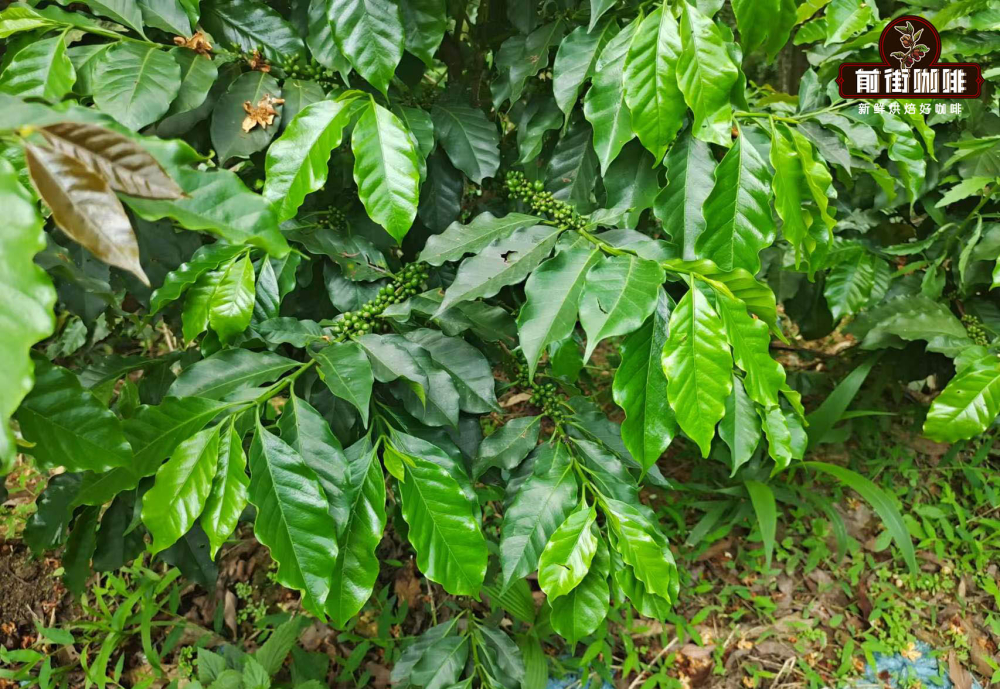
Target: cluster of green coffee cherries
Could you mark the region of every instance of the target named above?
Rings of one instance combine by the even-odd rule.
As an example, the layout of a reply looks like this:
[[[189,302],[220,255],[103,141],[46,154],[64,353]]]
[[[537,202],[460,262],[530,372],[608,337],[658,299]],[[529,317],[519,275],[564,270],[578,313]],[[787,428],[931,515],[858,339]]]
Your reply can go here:
[[[515,357],[514,385],[531,391],[530,402],[542,410],[542,414],[550,417],[554,423],[558,424],[566,417],[562,407],[562,399],[558,386],[554,383],[543,383],[529,380],[527,363],[522,353],[517,351]]]
[[[535,213],[543,214],[564,229],[582,230],[586,228],[586,219],[567,204],[554,198],[551,192],[544,191],[544,186],[541,181],[529,182],[521,172],[511,171],[506,174],[506,186],[511,196],[518,198],[527,203]]]
[[[565,414],[562,405],[562,397],[555,383],[536,384],[531,385],[532,393],[530,402],[536,406],[541,408],[542,414],[551,418],[554,423],[559,424],[564,420]]]
[[[315,221],[318,226],[327,228],[338,231],[346,230],[348,227],[348,223],[346,215],[340,209],[332,207],[318,212],[315,216]]]
[[[981,320],[977,317],[971,314],[963,314],[961,320],[970,338],[976,345],[987,346],[990,341],[986,330],[983,326]]]
[[[343,313],[342,318],[332,325],[333,335],[362,335],[380,330],[386,324],[381,322],[379,317],[388,306],[399,303],[423,291],[423,284],[429,276],[428,267],[419,263],[411,263],[402,267],[391,283],[382,287],[375,298],[371,299],[356,310]]]
[[[335,77],[335,72],[318,63],[311,57],[305,60],[298,55],[293,55],[274,65],[282,71],[286,78],[313,81],[323,83],[332,82]]]

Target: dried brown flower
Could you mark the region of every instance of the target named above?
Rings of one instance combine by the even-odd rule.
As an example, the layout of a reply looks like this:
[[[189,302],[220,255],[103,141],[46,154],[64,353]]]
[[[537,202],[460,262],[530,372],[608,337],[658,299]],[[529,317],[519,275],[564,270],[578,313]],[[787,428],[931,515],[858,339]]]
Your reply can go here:
[[[248,132],[258,125],[264,130],[273,123],[274,118],[278,113],[273,106],[282,104],[286,101],[281,98],[274,98],[269,94],[265,94],[256,105],[252,105],[250,101],[245,101],[243,107],[247,114],[242,124],[242,128],[244,132]]]
[[[190,49],[200,54],[210,58],[212,51],[212,47],[205,35],[202,31],[198,31],[189,38],[185,38],[181,36],[175,36],[173,40],[176,45]]]

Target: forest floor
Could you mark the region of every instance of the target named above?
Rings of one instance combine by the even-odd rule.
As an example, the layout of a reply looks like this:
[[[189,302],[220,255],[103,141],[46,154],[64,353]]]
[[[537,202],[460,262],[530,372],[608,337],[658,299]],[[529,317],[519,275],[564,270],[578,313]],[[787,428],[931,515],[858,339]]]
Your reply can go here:
[[[909,572],[874,512],[850,488],[796,466],[771,480],[779,511],[775,553],[768,569],[754,512],[744,492],[727,481],[728,468],[718,462],[702,460],[681,450],[659,460],[660,470],[677,489],[646,489],[642,498],[662,516],[682,575],[681,600],[667,623],[637,617],[628,605],[612,607],[606,628],[572,649],[537,625],[533,634],[542,638],[552,678],[565,674],[606,679],[618,689],[713,687],[968,687],[1000,685],[1000,453],[992,453],[993,437],[950,447],[920,439],[917,426],[905,415],[856,418],[840,434],[846,442],[819,445],[810,458],[849,466],[894,495],[917,549],[919,572]],[[18,537],[44,479],[23,465],[6,479],[9,496],[0,509],[0,648],[40,650],[60,666],[103,663],[122,686],[135,686],[159,664],[167,678],[182,679],[192,671],[193,645],[231,644],[252,650],[276,623],[299,608],[296,595],[274,584],[269,556],[245,524],[221,554],[215,590],[207,591],[162,563],[136,566],[94,581],[83,606],[73,603],[61,584],[58,558],[33,559]],[[379,549],[383,569],[372,600],[345,631],[316,622],[303,628],[291,679],[307,678],[302,667],[331,686],[388,686],[391,667],[409,638],[466,606],[483,616],[491,615],[490,601],[455,600],[418,575],[409,550],[389,529]],[[879,653],[895,656],[895,666],[880,673],[866,672]],[[119,613],[121,603],[142,590],[143,604]],[[533,633],[527,624],[505,621],[516,636]],[[82,669],[67,675],[82,680]]]

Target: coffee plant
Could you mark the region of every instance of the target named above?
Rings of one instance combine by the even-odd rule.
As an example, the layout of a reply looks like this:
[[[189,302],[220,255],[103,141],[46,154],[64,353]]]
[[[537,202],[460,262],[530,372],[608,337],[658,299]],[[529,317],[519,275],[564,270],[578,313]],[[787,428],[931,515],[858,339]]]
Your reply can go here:
[[[851,402],[820,422],[802,408],[803,387],[772,355],[772,345],[835,334],[857,342],[841,358],[863,360],[854,393],[875,361],[864,350],[882,350],[883,385],[910,396],[927,438],[948,443],[982,434],[1000,414],[1000,304],[991,289],[1000,284],[1000,124],[995,85],[1000,7],[995,0],[901,2],[860,0],[589,0],[87,0],[67,3],[11,2],[0,14],[0,194],[6,218],[0,237],[0,466],[9,471],[19,453],[51,476],[25,534],[37,554],[62,546],[66,585],[80,592],[92,571],[113,571],[146,550],[209,587],[218,551],[245,519],[277,564],[277,582],[300,593],[303,609],[340,627],[363,608],[379,575],[378,546],[387,528],[411,545],[420,573],[455,597],[489,598],[514,614],[532,603],[526,578],[536,573],[552,630],[574,642],[601,626],[613,597],[647,617],[666,618],[683,582],[669,544],[678,534],[639,499],[640,489],[669,486],[656,463],[673,443],[728,466],[735,490],[747,491],[763,523],[776,517],[768,478],[793,466],[832,473],[871,501],[912,567],[910,538],[892,502],[866,479],[839,466],[802,460]],[[878,62],[878,38],[892,17],[927,16],[941,33],[942,61],[978,61],[984,70],[983,96],[967,101],[872,101],[868,113],[839,97],[835,80],[840,62]],[[396,679],[419,685],[519,685],[521,653],[492,620],[452,618],[428,632],[397,666]],[[596,402],[593,361],[613,368],[612,405]],[[762,528],[769,559],[775,531]]]

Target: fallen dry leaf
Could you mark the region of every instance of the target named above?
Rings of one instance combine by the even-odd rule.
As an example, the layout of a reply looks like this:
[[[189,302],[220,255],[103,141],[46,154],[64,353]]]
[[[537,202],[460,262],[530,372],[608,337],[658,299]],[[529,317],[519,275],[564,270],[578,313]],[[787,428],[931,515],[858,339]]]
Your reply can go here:
[[[226,590],[224,601],[224,622],[226,626],[232,633],[235,639],[237,636],[236,614],[237,612],[237,599],[234,593],[230,590]]]
[[[394,590],[399,599],[406,601],[411,610],[421,595],[421,587],[419,578],[417,576],[413,560],[411,559],[406,566],[398,570],[395,576],[394,585]]]
[[[501,407],[508,408],[527,401],[531,399],[531,393],[523,392],[512,395],[508,398],[500,402]]]
[[[949,677],[955,689],[971,689],[973,680],[971,675],[958,661],[955,651],[953,650],[949,653],[948,664]]]
[[[286,101],[281,98],[274,98],[269,94],[265,94],[258,102],[256,106],[252,105],[250,101],[245,101],[243,107],[247,114],[242,124],[242,128],[244,132],[248,132],[258,125],[263,129],[273,124],[274,118],[278,113],[273,106],[282,104]]]

